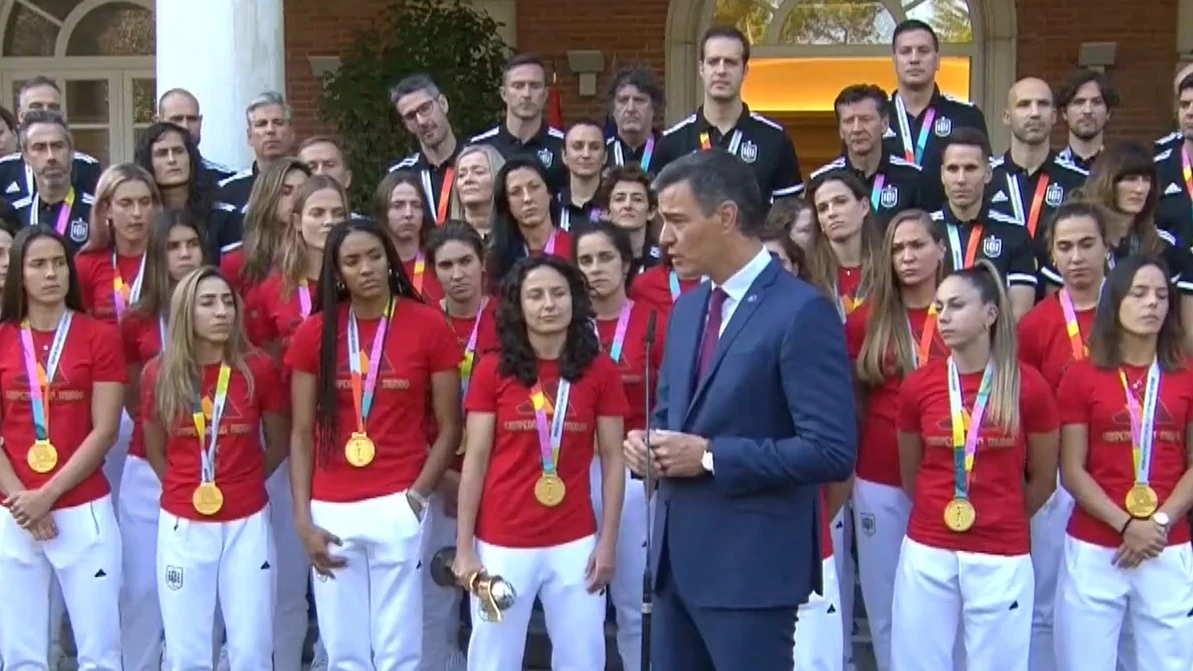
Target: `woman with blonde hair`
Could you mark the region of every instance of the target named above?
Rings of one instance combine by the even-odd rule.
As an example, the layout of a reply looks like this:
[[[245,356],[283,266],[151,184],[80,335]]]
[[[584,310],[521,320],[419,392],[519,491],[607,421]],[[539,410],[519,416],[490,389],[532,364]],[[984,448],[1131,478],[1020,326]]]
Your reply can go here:
[[[282,158],[258,175],[245,208],[242,243],[222,250],[220,269],[235,291],[241,293],[264,280],[277,265],[283,240],[291,224],[294,201],[301,186],[312,174],[308,166],[293,158]]]
[[[942,229],[921,209],[901,211],[889,224],[869,276],[870,298],[846,320],[846,340],[854,365],[859,399],[860,435],[855,478],[852,493],[855,528],[862,531],[856,535],[859,577],[878,668],[882,671],[891,669],[891,610],[896,569],[911,506],[900,482],[896,419],[901,383],[909,375],[932,360],[947,357],[947,348],[939,333],[933,301],[945,266],[946,246]]]
[[[902,485],[912,503],[906,536],[900,550],[893,592],[891,646],[892,668],[901,671],[937,671],[950,668],[1028,670],[1035,582],[1029,548],[1029,520],[1051,496],[1056,486],[1058,423],[1055,402],[1045,379],[1034,369],[1018,361],[1014,316],[1002,276],[987,259],[969,268],[953,272],[938,285],[933,305],[948,357],[932,360],[906,377],[901,385],[897,415],[899,461]]]
[[[157,539],[158,596],[163,619],[169,671],[210,668],[217,604],[225,623],[230,667],[239,671],[271,671],[273,667],[273,619],[277,556],[270,523],[266,479],[284,461],[288,426],[285,414],[286,400],[276,363],[264,353],[252,349],[243,332],[243,312],[240,299],[216,268],[209,266],[190,272],[173,292],[163,353],[145,367],[141,385],[141,410],[147,459],[163,483]]]
[[[455,163],[456,175],[453,189],[449,214],[450,219],[466,221],[478,231],[487,243],[490,239],[495,212],[495,178],[506,162],[504,158],[498,151],[488,144],[476,144],[465,147],[458,156]]]

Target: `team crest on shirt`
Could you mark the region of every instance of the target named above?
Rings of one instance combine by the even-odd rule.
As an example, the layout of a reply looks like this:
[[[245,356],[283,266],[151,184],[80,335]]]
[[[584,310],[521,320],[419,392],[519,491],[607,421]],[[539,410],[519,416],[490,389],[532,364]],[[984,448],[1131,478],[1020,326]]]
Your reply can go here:
[[[893,208],[897,205],[899,197],[898,187],[888,183],[882,190],[880,194],[880,205],[885,208],[889,209]]]
[[[934,133],[940,137],[946,137],[951,133],[952,127],[952,123],[950,119],[942,116],[935,121],[934,128]]]
[[[72,221],[69,227],[68,233],[71,240],[77,243],[83,243],[88,239],[89,233],[89,225],[84,219],[80,218]]]
[[[1157,398],[1154,419],[1154,440],[1172,443],[1181,444],[1183,439],[1180,425],[1162,398]],[[1103,442],[1130,445],[1132,440],[1130,414],[1125,403],[1120,400],[1119,408],[1111,417],[1111,423],[1117,427],[1103,432],[1102,437]],[[1145,391],[1144,386],[1146,378],[1140,378],[1132,386],[1132,394],[1142,403]]]
[[[985,256],[989,259],[993,259],[997,258],[1001,255],[1003,247],[1003,241],[999,238],[995,236],[990,236],[983,241],[982,250]]]
[[[548,148],[543,148],[538,150],[537,154],[540,161],[546,168],[551,168],[553,161],[553,152]]]
[[[873,514],[864,513],[860,515],[861,529],[866,536],[873,536],[876,531],[876,520]]]
[[[758,146],[747,139],[742,145],[739,152],[740,157],[746,164],[753,164],[758,159]]]
[[[177,591],[182,588],[184,580],[184,572],[181,566],[167,565],[165,571],[165,583],[168,588],[173,591]]]
[[[1056,207],[1062,203],[1064,196],[1064,190],[1062,186],[1056,183],[1052,183],[1047,188],[1045,194],[1045,201],[1049,206]]]

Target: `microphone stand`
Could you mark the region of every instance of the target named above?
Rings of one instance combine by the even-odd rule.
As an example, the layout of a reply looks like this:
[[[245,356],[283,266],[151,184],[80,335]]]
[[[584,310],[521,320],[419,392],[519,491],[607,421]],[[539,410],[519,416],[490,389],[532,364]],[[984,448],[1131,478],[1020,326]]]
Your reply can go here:
[[[645,417],[644,430],[648,453],[648,461],[644,477],[646,514],[645,518],[646,536],[646,560],[644,566],[641,614],[641,658],[640,667],[641,671],[649,671],[651,667],[650,653],[651,649],[651,627],[653,580],[651,565],[652,547],[652,530],[651,499],[655,485],[649,458],[652,415],[652,403],[651,372],[652,352],[655,335],[657,313],[652,311],[649,316],[644,340],[645,360],[644,366],[645,402]]]

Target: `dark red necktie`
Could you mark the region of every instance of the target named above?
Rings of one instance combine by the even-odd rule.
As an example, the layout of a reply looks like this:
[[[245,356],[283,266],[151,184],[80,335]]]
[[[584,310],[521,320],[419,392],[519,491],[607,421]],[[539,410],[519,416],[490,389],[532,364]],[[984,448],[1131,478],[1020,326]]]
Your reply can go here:
[[[697,372],[697,382],[703,378],[711,363],[719,341],[724,303],[727,298],[726,292],[720,288],[714,288],[711,293],[707,309],[707,317],[701,341],[700,357]]]

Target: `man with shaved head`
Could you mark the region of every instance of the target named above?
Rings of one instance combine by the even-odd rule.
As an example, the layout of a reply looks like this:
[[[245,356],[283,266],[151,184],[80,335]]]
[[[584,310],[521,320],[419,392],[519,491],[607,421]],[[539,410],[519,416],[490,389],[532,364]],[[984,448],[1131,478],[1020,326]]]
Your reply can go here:
[[[1040,78],[1028,77],[1017,82],[1009,91],[1002,121],[1011,132],[1010,148],[1007,153],[992,160],[993,177],[986,190],[991,210],[1011,217],[1024,226],[1033,242],[1039,268],[1043,268],[1049,260],[1046,239],[1047,224],[1056,208],[1060,206],[1070,192],[1083,184],[1088,173],[1052,150],[1050,140],[1056,120],[1056,111],[1051,87]],[[1060,277],[1048,277],[1045,271],[1045,279],[1059,285]]]
[[[175,88],[167,91],[160,97],[155,121],[172,123],[186,129],[190,134],[196,145],[200,145],[203,119],[197,97],[185,89]],[[203,158],[202,163],[204,170],[211,179],[212,183],[217,183],[233,175],[236,171],[217,163]]]

